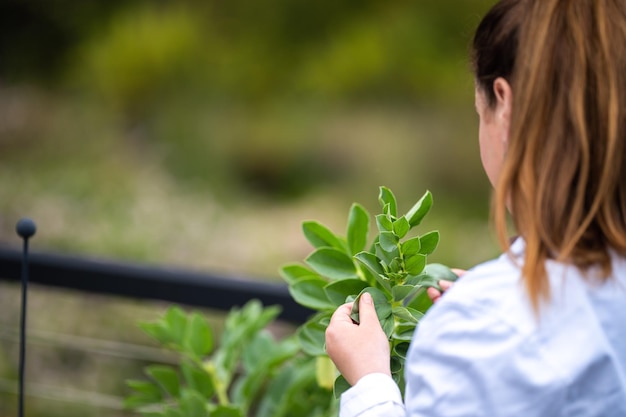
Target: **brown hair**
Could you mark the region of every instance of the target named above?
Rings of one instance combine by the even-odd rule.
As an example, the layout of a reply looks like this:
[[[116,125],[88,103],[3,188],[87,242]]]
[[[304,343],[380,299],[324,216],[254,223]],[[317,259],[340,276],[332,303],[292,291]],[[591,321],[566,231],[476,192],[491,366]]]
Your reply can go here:
[[[498,76],[508,79],[513,92],[513,106],[507,152],[493,200],[494,222],[502,245],[507,248],[506,227],[507,206],[511,212],[516,230],[525,238],[526,248],[522,274],[534,309],[538,313],[541,301],[550,297],[544,262],[549,259],[570,263],[584,271],[593,266],[600,266],[605,280],[611,273],[610,249],[626,255],[626,0],[503,0],[496,4],[481,22],[474,39],[473,60],[478,88],[483,90],[493,106],[493,82]]]

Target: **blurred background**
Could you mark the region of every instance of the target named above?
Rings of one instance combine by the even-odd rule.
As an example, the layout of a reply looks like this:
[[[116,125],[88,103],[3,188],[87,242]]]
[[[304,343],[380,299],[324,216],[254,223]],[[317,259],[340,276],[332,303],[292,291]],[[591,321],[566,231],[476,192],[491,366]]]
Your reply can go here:
[[[299,227],[303,220],[315,219],[342,233],[351,202],[358,202],[376,215],[378,187],[383,184],[395,192],[401,210],[407,210],[428,189],[436,201],[420,231],[440,230],[441,244],[430,260],[465,269],[498,253],[488,222],[490,187],[480,164],[468,48],[476,25],[493,0],[392,1],[364,0],[229,0],[93,0],[82,2],[63,0],[0,0],[0,244],[19,246],[14,224],[24,215],[35,219],[39,229],[30,246],[35,250],[176,267],[278,282],[278,268],[284,263],[302,260],[311,250]],[[140,364],[112,364],[62,347],[40,349],[36,345],[29,351],[28,378],[47,387],[32,390],[26,409],[32,416],[131,415],[106,405],[124,393],[124,378],[140,376]],[[150,343],[135,324],[162,311],[163,304],[81,294],[33,286],[29,325],[42,344],[67,343],[73,337],[108,339],[121,343]],[[13,415],[16,401],[11,382],[16,372],[19,287],[0,281],[0,415]]]

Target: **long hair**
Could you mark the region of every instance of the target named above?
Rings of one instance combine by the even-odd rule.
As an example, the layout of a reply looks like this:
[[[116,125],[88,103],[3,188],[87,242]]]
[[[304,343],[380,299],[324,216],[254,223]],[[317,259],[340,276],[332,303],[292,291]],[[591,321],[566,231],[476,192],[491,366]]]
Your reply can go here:
[[[550,294],[545,265],[548,259],[569,263],[584,271],[597,266],[603,272],[598,278],[607,280],[611,272],[611,250],[626,255],[626,0],[502,0],[485,16],[474,37],[473,60],[477,83],[493,105],[493,80],[502,76],[510,82],[514,94],[507,152],[493,198],[492,214],[500,242],[507,249],[507,210],[511,212],[515,229],[525,239],[526,247],[522,274],[534,311],[539,312],[541,302],[549,299]]]

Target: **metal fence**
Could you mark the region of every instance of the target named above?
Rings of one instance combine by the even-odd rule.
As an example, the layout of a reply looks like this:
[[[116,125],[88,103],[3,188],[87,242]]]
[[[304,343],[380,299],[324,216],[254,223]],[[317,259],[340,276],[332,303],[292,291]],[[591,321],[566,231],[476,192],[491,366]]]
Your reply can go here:
[[[94,259],[47,253],[30,252],[29,256],[30,272],[30,282],[46,285],[102,294],[116,295],[142,299],[162,300],[188,305],[227,311],[234,306],[240,306],[252,299],[258,299],[265,305],[282,305],[280,319],[297,324],[305,321],[312,311],[301,306],[293,301],[285,284],[272,283],[259,280],[232,276],[220,276],[208,273],[165,267],[156,267],[98,259]],[[19,281],[21,276],[21,250],[9,247],[0,247],[0,280]]]
[[[127,297],[133,299],[164,301],[187,306],[192,306],[225,312],[252,299],[258,299],[265,305],[280,305],[282,309],[279,320],[296,325],[304,322],[313,312],[295,303],[284,284],[234,276],[219,276],[215,274],[169,267],[151,266],[100,259],[30,251],[29,257],[29,281],[38,287],[47,286],[81,291],[94,294]],[[67,334],[57,334],[40,329],[28,330],[28,347],[40,346],[109,357],[118,357],[124,360],[141,360],[145,362],[168,362],[168,357],[159,349],[129,344],[118,341],[108,341]],[[124,415],[121,396],[72,388],[60,388],[54,384],[40,384],[34,381],[27,381],[26,391],[29,397],[81,405],[106,410],[101,413],[90,413],[94,415]],[[14,247],[0,246],[0,281],[20,282],[22,269],[22,251]],[[0,391],[8,395],[15,395],[17,384],[13,379],[0,377]],[[16,329],[0,328],[0,339],[15,344],[18,338]],[[0,405],[4,415],[8,409]]]

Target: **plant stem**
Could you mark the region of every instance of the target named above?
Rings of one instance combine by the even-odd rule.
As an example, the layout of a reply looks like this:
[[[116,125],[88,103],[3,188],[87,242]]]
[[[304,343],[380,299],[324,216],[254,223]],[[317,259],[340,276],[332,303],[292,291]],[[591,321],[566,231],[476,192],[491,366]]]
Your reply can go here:
[[[204,368],[210,376],[212,381],[215,388],[216,394],[220,405],[225,406],[230,405],[226,389],[227,387],[220,380],[217,374],[217,370],[212,362],[204,363]]]

